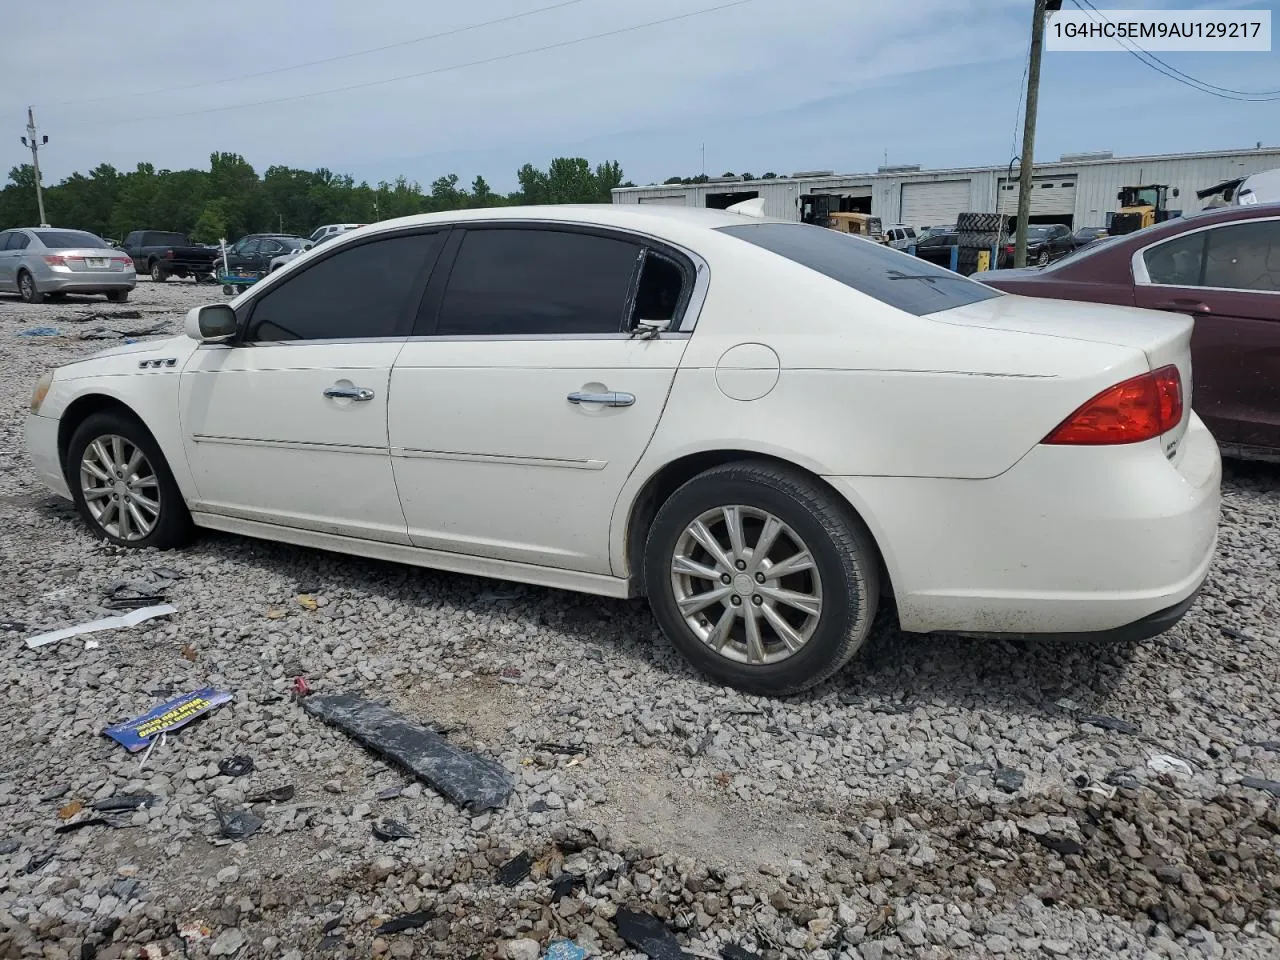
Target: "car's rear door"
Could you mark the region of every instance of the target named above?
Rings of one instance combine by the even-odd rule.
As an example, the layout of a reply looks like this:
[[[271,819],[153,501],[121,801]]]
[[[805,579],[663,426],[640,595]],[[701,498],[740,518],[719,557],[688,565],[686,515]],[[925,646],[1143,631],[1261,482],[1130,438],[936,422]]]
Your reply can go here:
[[[0,232],[0,290],[11,290],[15,288],[16,265],[18,254],[16,249],[11,250],[7,249],[17,235],[16,231]]]
[[[698,275],[691,259],[671,250],[661,255],[635,235],[544,223],[499,223],[454,230],[431,285],[417,334],[404,348],[392,373],[389,436],[395,477],[412,543],[428,549],[610,575],[609,524],[621,489],[654,434],[687,342],[686,333],[662,333],[652,339],[632,338],[626,327],[637,312],[646,319],[681,318]]]
[[[444,242],[440,229],[377,235],[341,248],[284,278],[269,282],[243,306],[242,333],[233,345],[206,344],[197,349],[182,373],[180,413],[185,449],[199,495],[193,510],[211,515],[312,530],[321,533],[405,544],[408,540],[389,458],[387,428],[390,370],[412,327],[429,272]]]
[[[1223,224],[1187,233],[1139,251],[1134,257],[1135,299],[1139,306],[1186,313],[1196,318],[1192,344],[1194,383],[1193,405],[1222,443],[1280,450],[1280,401],[1275,384],[1280,383],[1280,217]]]

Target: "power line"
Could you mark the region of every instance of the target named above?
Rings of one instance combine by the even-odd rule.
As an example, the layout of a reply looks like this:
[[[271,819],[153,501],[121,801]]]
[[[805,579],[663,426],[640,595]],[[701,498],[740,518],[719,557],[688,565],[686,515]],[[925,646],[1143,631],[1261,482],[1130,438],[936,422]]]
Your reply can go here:
[[[147,91],[143,93],[118,94],[84,100],[63,101],[52,105],[59,106],[98,103],[111,100],[158,95],[220,85],[243,80],[252,79],[339,61],[466,33],[487,27],[515,21],[581,3],[584,0],[562,0],[556,3],[527,11],[436,33],[316,60],[208,81]]]
[[[1280,91],[1251,92],[1234,90],[1205,82],[1174,67],[1138,45],[1129,43],[1126,39],[1117,37],[1117,41],[1129,53],[1146,66],[1182,84],[1198,91],[1227,100],[1238,102],[1271,102],[1280,99]],[[1087,14],[1085,5],[1105,23],[1110,23],[1104,12],[1099,10],[1088,0],[1071,0],[1076,7]]]
[[[466,68],[496,63],[544,52],[573,46],[742,6],[756,0],[731,0],[725,3],[685,13],[519,51],[422,71],[316,91],[253,102],[219,106],[175,113],[99,121],[73,122],[65,126],[92,126],[163,120],[237,110],[295,101],[389,84],[453,71]]]

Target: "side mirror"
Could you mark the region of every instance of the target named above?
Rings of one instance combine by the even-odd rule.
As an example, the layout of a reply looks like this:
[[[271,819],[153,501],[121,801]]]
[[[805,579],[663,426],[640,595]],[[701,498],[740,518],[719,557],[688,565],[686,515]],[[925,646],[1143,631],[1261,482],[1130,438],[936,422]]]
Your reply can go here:
[[[205,305],[191,309],[186,315],[184,323],[184,331],[188,337],[203,343],[217,343],[224,342],[235,336],[238,328],[238,322],[235,312],[227,303]]]

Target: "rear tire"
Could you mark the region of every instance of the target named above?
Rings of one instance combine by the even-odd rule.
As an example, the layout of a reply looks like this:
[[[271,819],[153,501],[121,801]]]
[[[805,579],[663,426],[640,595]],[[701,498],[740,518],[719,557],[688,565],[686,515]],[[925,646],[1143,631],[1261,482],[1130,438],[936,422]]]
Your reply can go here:
[[[23,301],[30,304],[40,304],[44,302],[45,295],[39,291],[31,274],[25,270],[21,270],[17,277],[19,292]]]
[[[872,538],[850,507],[816,481],[798,471],[765,461],[745,461],[712,468],[685,483],[660,507],[647,537],[644,560],[645,583],[653,612],[664,633],[695,667],[715,680],[747,692],[775,696],[798,692],[822,682],[843,667],[867,640],[879,600],[879,560]],[[765,538],[770,541],[761,555],[756,550]]]
[[[106,294],[108,301],[115,303],[120,303],[127,302],[129,295],[129,290],[120,290],[118,291],[108,291]]]
[[[163,266],[158,261],[154,261],[150,267],[150,274],[152,282],[160,283],[165,282],[168,276],[164,270]]]
[[[64,470],[78,511],[94,536],[122,547],[170,549],[188,543],[195,531],[187,506],[160,449],[146,428],[135,418],[114,410],[91,414],[72,434]],[[129,518],[121,521],[122,510]]]

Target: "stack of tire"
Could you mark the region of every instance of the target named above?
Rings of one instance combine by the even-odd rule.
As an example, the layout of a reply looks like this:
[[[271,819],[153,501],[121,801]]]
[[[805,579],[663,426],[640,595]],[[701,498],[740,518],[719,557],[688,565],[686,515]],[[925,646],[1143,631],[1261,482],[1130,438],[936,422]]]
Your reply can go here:
[[[976,272],[978,264],[978,253],[982,250],[990,250],[1005,239],[1000,235],[1003,217],[995,213],[962,213],[957,216],[957,228],[959,248],[958,263],[958,272],[966,276]],[[992,262],[991,269],[997,265]]]

